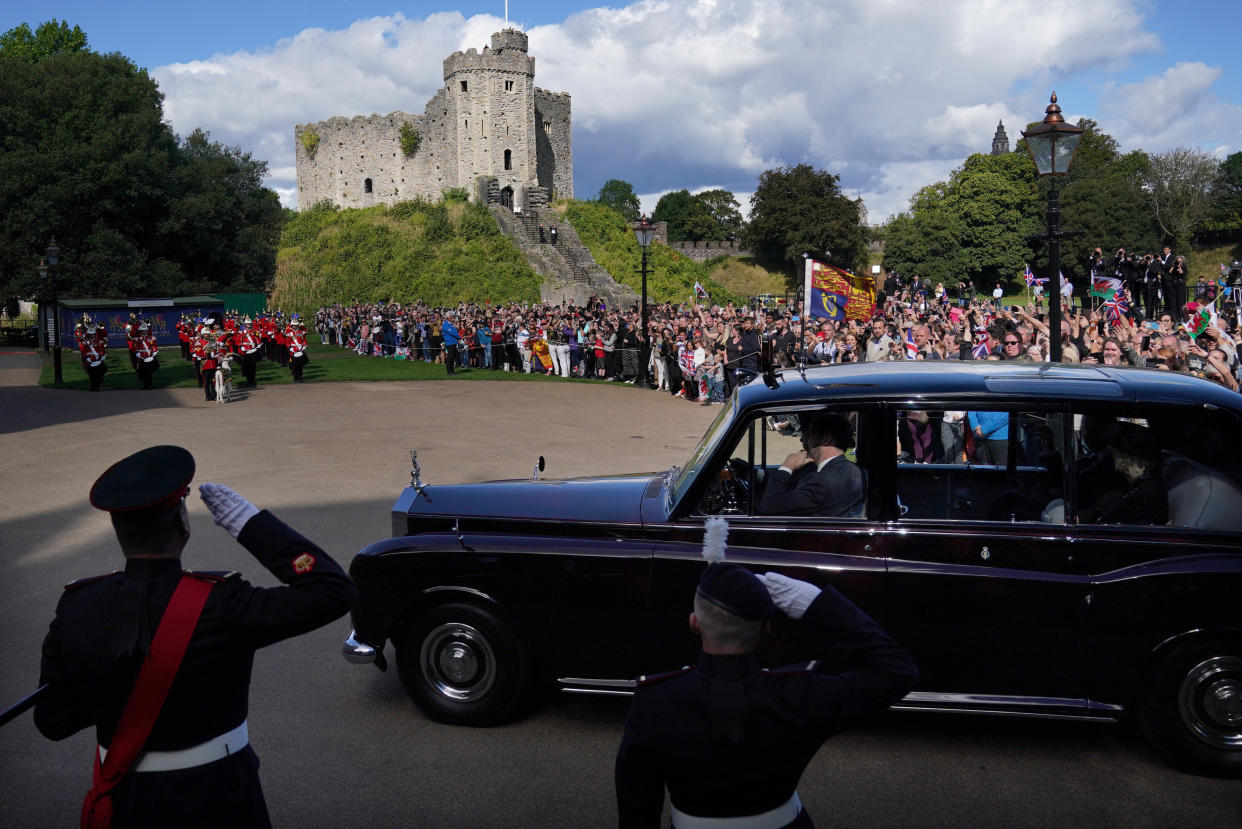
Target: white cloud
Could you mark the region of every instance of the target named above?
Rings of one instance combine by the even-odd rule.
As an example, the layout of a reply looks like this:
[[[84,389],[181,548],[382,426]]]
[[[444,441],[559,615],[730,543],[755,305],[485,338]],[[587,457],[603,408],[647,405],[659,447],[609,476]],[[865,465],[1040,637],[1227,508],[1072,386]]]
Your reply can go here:
[[[1232,143],[1215,144],[1209,148],[1221,157],[1242,148],[1239,143],[1242,132],[1242,107],[1219,100],[1213,89],[1222,76],[1222,69],[1199,62],[1180,62],[1157,75],[1109,90],[1111,94],[1101,97],[1101,108],[1107,128],[1126,149],[1139,147],[1153,152],[1180,145],[1192,145],[1226,135]]]
[[[1013,112],[1039,112],[1052,80],[1088,69],[1109,67],[1160,47],[1157,37],[1144,29],[1144,0],[942,0],[933,4],[912,0],[645,0],[617,9],[592,9],[528,31],[540,86],[573,94],[575,192],[589,198],[608,178],[623,178],[654,198],[670,189],[699,189],[714,184],[739,192],[752,190],[758,171],[783,164],[809,163],[841,175],[847,193],[862,192],[874,222],[902,208],[913,191],[954,167],[970,151],[988,151],[997,119],[1004,119],[1014,142],[1022,122]],[[180,134],[201,126],[226,143],[239,145],[271,163],[270,183],[287,200],[293,196],[293,125],[326,118],[402,110],[418,112],[442,84],[442,59],[454,50],[482,47],[503,23],[497,16],[439,13],[416,21],[397,14],[358,21],[342,31],[308,29],[259,51],[222,54],[153,71],[166,96],[166,115]],[[1152,81],[1180,107],[1177,86],[1210,100],[1211,70],[1199,63]],[[1150,98],[1151,89],[1120,90],[1137,106]],[[1214,131],[1214,145],[1233,140]],[[1029,58],[1053,55],[1050,65]]]

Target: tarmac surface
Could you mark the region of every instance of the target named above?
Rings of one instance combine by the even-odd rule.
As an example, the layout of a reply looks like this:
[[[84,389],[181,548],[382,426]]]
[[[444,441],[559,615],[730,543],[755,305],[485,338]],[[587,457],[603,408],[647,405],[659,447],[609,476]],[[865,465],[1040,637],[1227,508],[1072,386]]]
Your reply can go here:
[[[718,410],[627,387],[544,383],[312,383],[245,390],[228,406],[206,403],[197,389],[76,392],[37,388],[38,355],[28,349],[0,349],[0,585],[1,709],[35,688],[41,643],[65,582],[123,566],[107,517],[87,505],[88,487],[104,468],[129,453],[160,442],[184,445],[198,460],[197,480],[225,483],[315,540],[346,567],[357,549],[390,534],[389,509],[409,477],[409,449],[418,449],[424,480],[434,484],[527,476],[540,453],[547,458],[546,477],[659,470],[684,461]],[[338,653],[350,623],[344,619],[313,633],[263,650],[255,659],[249,724],[273,821],[277,827],[590,827],[616,825],[611,767],[629,702],[616,698],[553,696],[532,717],[494,729],[455,728],[430,722],[409,701],[394,672],[346,664]],[[1242,782],[1188,776],[1162,763],[1130,729],[1115,726],[892,712],[828,742],[802,779],[801,798],[821,826],[1237,826],[1242,809]],[[28,713],[0,730],[0,826],[19,827],[74,826],[90,780],[93,734],[89,729],[57,744],[42,738]],[[217,526],[195,495],[190,504],[193,533],[184,561],[194,569],[240,570],[254,584],[277,582]]]

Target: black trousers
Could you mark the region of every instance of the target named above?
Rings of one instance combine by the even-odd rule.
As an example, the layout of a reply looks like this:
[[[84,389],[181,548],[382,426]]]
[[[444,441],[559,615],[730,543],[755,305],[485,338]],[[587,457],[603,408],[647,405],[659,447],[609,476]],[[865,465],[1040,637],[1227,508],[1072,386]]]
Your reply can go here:
[[[151,362],[141,361],[137,363],[137,372],[142,389],[151,389],[153,384],[153,377],[155,372],[159,367],[158,359],[152,359]]]
[[[243,354],[241,357],[243,373],[246,384],[252,386],[256,385],[257,354]]]
[[[1185,316],[1184,309],[1187,302],[1187,284],[1184,277],[1167,277],[1162,280],[1162,288],[1164,292],[1166,309],[1172,316],[1175,322],[1184,321]]]
[[[231,756],[199,767],[165,772],[129,773],[113,792],[113,828],[174,826],[178,829],[194,829],[210,827],[250,827],[265,829],[271,825],[258,774],[259,761],[251,747],[247,747]]]
[[[205,400],[212,401],[216,399],[215,390],[215,377],[217,369],[213,368],[211,369],[203,369],[201,373],[204,391],[205,391]]]
[[[98,366],[93,367],[88,364],[86,368],[90,384],[90,391],[99,391],[103,377],[107,370],[106,363],[102,363]]]
[[[304,353],[300,356],[290,357],[289,364],[294,382],[301,382],[304,367],[308,364],[309,359]]]
[[[458,351],[456,344],[450,345],[446,344],[444,348],[446,371],[450,375],[455,373],[455,366],[457,365]]]

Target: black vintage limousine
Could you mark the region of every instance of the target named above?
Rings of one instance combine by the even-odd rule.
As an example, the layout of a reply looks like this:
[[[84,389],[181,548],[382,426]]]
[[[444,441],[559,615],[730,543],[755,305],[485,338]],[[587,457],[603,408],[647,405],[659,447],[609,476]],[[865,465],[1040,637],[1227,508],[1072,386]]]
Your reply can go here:
[[[416,473],[393,507],[393,537],[360,550],[350,568],[360,592],[345,656],[385,668],[384,644],[392,640],[399,675],[414,700],[433,718],[452,723],[483,725],[514,717],[540,686],[588,693],[627,694],[636,675],[691,663],[697,648],[686,622],[694,587],[705,564],[699,555],[707,516],[729,517],[729,560],[839,588],[874,617],[917,659],[921,683],[897,708],[1086,720],[1134,720],[1156,748],[1185,769],[1242,776],[1242,397],[1209,382],[1155,370],[1016,363],[910,361],[785,370],[738,389],[683,466],[652,474],[555,480],[539,478],[444,486],[423,484]],[[767,477],[800,443],[800,416],[825,409],[848,416],[855,434],[847,459],[863,469],[867,497],[847,516],[762,515],[759,506]],[[807,651],[791,622],[767,639],[760,657],[769,664],[792,662]]]

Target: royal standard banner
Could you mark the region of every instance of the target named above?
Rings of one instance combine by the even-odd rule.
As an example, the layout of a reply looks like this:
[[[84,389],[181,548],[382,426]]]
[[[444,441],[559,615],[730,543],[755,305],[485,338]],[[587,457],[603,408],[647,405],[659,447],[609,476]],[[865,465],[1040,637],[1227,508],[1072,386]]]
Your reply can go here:
[[[807,298],[807,315],[835,321],[860,320],[869,320],[874,313],[875,301],[875,285],[873,277],[853,275],[830,265],[807,258],[804,293]]]

